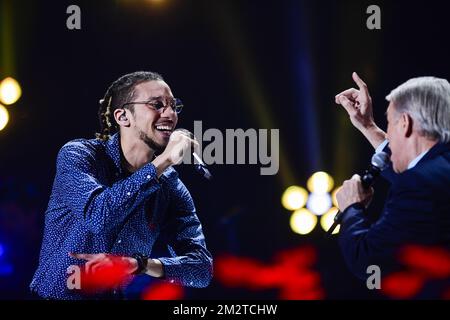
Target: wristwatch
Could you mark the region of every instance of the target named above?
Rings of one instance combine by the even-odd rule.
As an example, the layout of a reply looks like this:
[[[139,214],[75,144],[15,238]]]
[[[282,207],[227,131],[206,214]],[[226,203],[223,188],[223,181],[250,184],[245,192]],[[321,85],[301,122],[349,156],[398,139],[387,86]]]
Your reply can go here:
[[[149,257],[148,257],[139,253],[134,253],[132,256],[133,258],[137,260],[138,266],[138,268],[132,273],[136,275],[139,274],[141,274],[145,269],[146,271],[148,260]]]

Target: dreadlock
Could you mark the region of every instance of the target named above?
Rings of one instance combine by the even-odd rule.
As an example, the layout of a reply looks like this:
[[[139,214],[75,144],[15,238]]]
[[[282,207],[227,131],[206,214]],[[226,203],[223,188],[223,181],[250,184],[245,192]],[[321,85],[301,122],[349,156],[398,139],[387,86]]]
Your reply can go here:
[[[158,73],[146,71],[138,71],[122,76],[111,84],[105,93],[104,98],[100,100],[100,106],[98,111],[98,115],[100,124],[100,132],[95,134],[97,138],[105,141],[109,139],[110,135],[119,130],[119,128],[114,116],[114,111],[119,108],[124,104],[130,102],[133,97],[135,86],[143,82],[157,80],[163,80],[163,77]],[[134,112],[134,105],[130,105],[126,107],[132,112]]]

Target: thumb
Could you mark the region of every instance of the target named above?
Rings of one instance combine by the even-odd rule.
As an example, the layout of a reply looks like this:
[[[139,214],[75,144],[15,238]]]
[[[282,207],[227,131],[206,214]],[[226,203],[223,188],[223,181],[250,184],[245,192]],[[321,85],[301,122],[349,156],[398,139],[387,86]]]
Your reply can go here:
[[[339,103],[342,105],[349,115],[353,113],[354,105],[355,104],[346,97],[347,96],[342,95],[338,97]]]
[[[351,179],[353,180],[360,181],[361,181],[361,177],[357,174],[354,174]]]

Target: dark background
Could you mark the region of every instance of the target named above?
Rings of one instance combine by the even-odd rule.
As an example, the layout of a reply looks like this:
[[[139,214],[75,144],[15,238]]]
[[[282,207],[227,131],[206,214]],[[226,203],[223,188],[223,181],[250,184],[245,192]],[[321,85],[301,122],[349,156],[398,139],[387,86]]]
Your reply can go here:
[[[317,250],[318,259],[314,268],[320,273],[326,299],[366,298],[386,298],[377,292],[371,292],[348,272],[340,255],[336,239],[328,240],[319,226],[309,235],[301,236],[292,232],[289,226],[290,213],[281,206],[280,198],[285,188],[292,184],[305,186],[307,178],[316,171],[325,170],[334,177],[337,185],[366,167],[373,152],[368,142],[351,125],[344,111],[334,104],[334,95],[352,86],[351,73],[356,70],[368,84],[373,98],[375,118],[380,127],[385,128],[384,114],[387,104],[384,98],[393,88],[412,77],[428,75],[449,78],[450,70],[448,59],[450,55],[448,14],[450,7],[447,1],[255,1],[163,0],[159,2],[145,1],[1,1],[1,18],[9,20],[10,30],[3,28],[1,79],[11,75],[21,83],[23,95],[16,104],[8,108],[11,118],[7,127],[0,132],[0,241],[4,252],[0,259],[12,266],[12,272],[0,273],[0,299],[26,298],[28,284],[37,265],[43,227],[44,214],[55,172],[55,159],[59,148],[68,141],[78,137],[93,138],[97,129],[97,104],[111,82],[126,73],[141,70],[152,70],[162,74],[176,96],[182,98],[185,106],[178,125],[193,130],[193,120],[203,120],[203,129],[280,128],[281,161],[280,172],[275,176],[259,176],[259,165],[212,165],[215,180],[206,183],[189,167],[181,166],[177,169],[194,198],[210,249],[215,257],[225,253],[252,258],[269,265],[277,251],[311,245]],[[188,289],[185,296],[196,298],[278,298],[276,290],[247,290],[243,288],[227,288],[216,279],[208,289]],[[382,30],[366,29],[366,8],[371,4],[380,5],[382,14]],[[66,9],[71,3],[81,6],[82,30],[66,29]],[[372,210],[375,214],[381,210],[387,184],[379,181]],[[4,58],[8,49],[12,59]]]

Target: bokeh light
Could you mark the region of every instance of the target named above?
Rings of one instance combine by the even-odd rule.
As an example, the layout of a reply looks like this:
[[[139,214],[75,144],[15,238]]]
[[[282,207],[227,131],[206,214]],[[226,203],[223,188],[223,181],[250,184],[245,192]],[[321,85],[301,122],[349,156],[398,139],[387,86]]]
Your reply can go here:
[[[304,208],[301,209],[296,211],[295,211],[292,215],[290,219],[290,226],[292,230],[296,233],[303,235],[309,234],[315,227],[317,223],[318,219],[317,217],[308,210]]]
[[[308,193],[305,189],[298,186],[292,186],[288,188],[287,188],[283,194],[281,200],[283,207],[287,209],[288,210],[296,210],[302,208],[306,203],[308,197]]]
[[[322,228],[324,231],[328,231],[331,226],[332,226],[334,219],[335,216],[338,211],[339,210],[335,207],[332,207],[328,212],[321,216],[320,220],[320,224]],[[335,229],[332,234],[336,234],[339,232],[340,226],[339,224]]]
[[[337,188],[333,191],[331,196],[332,198],[332,202],[335,207],[338,207],[338,203],[336,198],[336,194],[339,190],[341,188],[339,187]]]
[[[14,79],[10,77],[6,77],[0,84],[0,100],[3,104],[8,105],[15,103],[21,96],[22,92],[21,88],[18,82]]]
[[[307,188],[308,188],[310,192],[319,194],[324,193],[331,191],[334,185],[334,181],[333,179],[330,175],[325,172],[316,172],[308,179],[307,184]]]
[[[0,131],[4,129],[8,123],[9,121],[9,115],[8,111],[4,106],[0,104]]]
[[[331,208],[332,204],[331,197],[329,193],[311,193],[308,198],[306,206],[313,213],[317,215],[321,215],[325,213]]]

